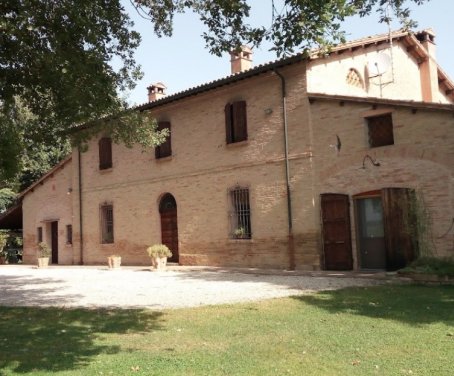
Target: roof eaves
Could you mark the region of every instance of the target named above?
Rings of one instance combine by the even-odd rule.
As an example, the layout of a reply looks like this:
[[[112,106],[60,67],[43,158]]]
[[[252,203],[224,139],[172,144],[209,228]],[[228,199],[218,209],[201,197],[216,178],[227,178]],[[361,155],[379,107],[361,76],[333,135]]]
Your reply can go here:
[[[69,156],[60,162],[56,165],[50,170],[42,176],[35,182],[30,186],[24,190],[18,195],[17,200],[22,200],[23,197],[29,192],[34,190],[34,188],[40,184],[44,183],[45,180],[51,176],[59,169],[64,167],[68,162],[72,160],[72,155],[70,154]]]
[[[359,97],[351,96],[337,95],[322,93],[307,93],[308,99],[313,101],[318,99],[321,100],[328,100],[348,102],[368,103],[375,104],[379,104],[412,108],[418,109],[435,110],[445,111],[450,112],[454,112],[454,104],[447,104],[424,102],[408,100],[404,100],[386,99],[374,97]]]
[[[157,107],[188,97],[192,96],[227,85],[255,76],[265,73],[269,71],[299,62],[307,59],[307,55],[304,53],[299,53],[288,57],[284,58],[260,65],[246,71],[232,75],[197,86],[188,89],[162,98],[158,100],[140,105],[137,106],[133,109],[140,111],[148,110]]]

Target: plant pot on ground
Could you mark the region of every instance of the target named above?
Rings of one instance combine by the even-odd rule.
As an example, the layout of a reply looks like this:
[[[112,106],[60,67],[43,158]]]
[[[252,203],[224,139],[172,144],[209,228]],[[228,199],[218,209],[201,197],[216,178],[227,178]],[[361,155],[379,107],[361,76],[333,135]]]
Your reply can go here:
[[[112,256],[108,256],[108,263],[109,269],[113,269],[120,268],[121,264],[121,256],[117,255],[110,255]]]
[[[38,257],[37,259],[39,268],[46,268],[48,265],[51,252],[50,248],[45,242],[42,242],[38,243]]]
[[[162,244],[155,244],[155,245],[148,247],[146,251],[148,255],[151,259],[152,267],[157,270],[166,270],[167,258],[172,256],[172,252],[170,250],[166,245]]]

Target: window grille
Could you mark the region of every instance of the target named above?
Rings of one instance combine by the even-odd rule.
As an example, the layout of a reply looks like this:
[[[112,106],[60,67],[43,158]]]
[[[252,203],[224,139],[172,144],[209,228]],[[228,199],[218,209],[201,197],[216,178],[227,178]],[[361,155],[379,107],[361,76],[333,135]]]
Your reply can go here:
[[[42,242],[43,240],[43,234],[42,227],[38,227],[37,230],[37,235],[38,243]]]
[[[102,205],[101,208],[101,230],[102,235],[101,242],[104,244],[109,244],[114,243],[114,233],[113,210],[113,205]]]
[[[225,108],[225,112],[226,140],[227,144],[243,141],[247,140],[248,136],[247,131],[247,124],[246,101],[239,101],[235,102],[226,104]]]
[[[99,169],[102,170],[112,168],[112,142],[111,138],[105,137],[104,137],[99,140],[98,144],[99,148]]]
[[[363,88],[364,86],[361,76],[357,70],[353,68],[350,68],[346,78],[346,82],[350,85],[360,88]]]
[[[169,134],[165,141],[160,145],[155,147],[155,158],[157,159],[167,157],[172,155],[171,144],[171,133],[170,133]],[[164,129],[169,129],[169,133],[171,127],[171,123],[169,122],[160,122],[159,121],[157,130],[160,131]]]
[[[394,145],[393,129],[392,114],[386,114],[384,115],[376,116],[367,118],[368,127],[369,143],[370,147],[377,147],[389,145]]]
[[[72,244],[72,225],[67,225],[66,228],[66,233],[67,237],[66,242],[68,244]]]
[[[249,195],[249,189],[247,188],[236,187],[229,192],[231,203],[232,210],[230,213],[230,224],[231,232],[230,236],[234,239],[251,239],[252,232],[251,231],[250,206]]]

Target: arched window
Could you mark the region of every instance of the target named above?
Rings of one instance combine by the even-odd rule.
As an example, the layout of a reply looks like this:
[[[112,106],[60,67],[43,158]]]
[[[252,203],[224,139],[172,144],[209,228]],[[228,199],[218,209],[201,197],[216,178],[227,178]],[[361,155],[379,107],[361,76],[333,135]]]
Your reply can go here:
[[[346,77],[346,81],[349,85],[357,87],[363,89],[364,87],[364,83],[359,72],[354,68],[350,68],[348,73]]]

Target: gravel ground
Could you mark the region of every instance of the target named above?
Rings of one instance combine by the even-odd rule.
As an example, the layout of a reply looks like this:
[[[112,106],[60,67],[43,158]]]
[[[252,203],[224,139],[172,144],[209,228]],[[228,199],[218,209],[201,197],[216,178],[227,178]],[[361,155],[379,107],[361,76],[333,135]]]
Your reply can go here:
[[[109,270],[105,267],[53,267],[46,269],[39,269],[29,266],[9,266],[0,266],[0,306],[45,306],[68,307],[143,308],[158,309],[189,307],[260,300],[285,296],[306,294],[316,291],[342,288],[350,286],[368,286],[384,283],[376,279],[298,275],[275,275],[249,272],[245,273],[227,269],[217,270],[172,270],[157,272],[144,267],[127,267],[117,270]]]

